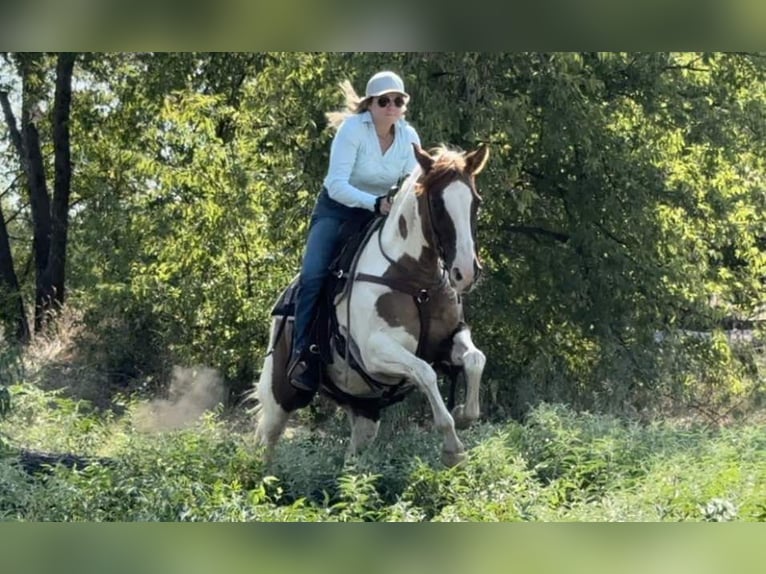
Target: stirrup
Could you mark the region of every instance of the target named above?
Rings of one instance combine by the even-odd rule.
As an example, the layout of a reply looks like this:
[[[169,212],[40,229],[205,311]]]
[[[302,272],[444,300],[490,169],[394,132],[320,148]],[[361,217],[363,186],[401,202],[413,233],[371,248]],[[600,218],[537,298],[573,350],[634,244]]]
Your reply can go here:
[[[300,391],[315,393],[319,387],[318,369],[312,367],[310,360],[316,361],[318,359],[305,359],[302,355],[298,355],[287,368],[287,376],[289,384]]]
[[[303,377],[307,374],[304,372],[299,375],[291,377],[289,380],[290,385],[294,388],[304,392],[314,393],[318,391],[319,387],[318,381],[312,378],[307,382]]]
[[[307,362],[302,353],[301,354],[297,354],[293,357],[292,357],[288,363],[286,373],[289,379],[291,379],[296,376],[298,376],[307,370],[308,366]]]

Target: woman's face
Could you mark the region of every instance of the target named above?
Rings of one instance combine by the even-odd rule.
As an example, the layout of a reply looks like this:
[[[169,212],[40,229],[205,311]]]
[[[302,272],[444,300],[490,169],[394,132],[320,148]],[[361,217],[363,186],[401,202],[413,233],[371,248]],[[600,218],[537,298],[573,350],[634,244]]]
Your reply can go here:
[[[393,123],[402,117],[406,109],[406,101],[403,95],[395,92],[391,92],[377,97],[373,97],[369,108],[376,123],[380,121],[384,122]]]

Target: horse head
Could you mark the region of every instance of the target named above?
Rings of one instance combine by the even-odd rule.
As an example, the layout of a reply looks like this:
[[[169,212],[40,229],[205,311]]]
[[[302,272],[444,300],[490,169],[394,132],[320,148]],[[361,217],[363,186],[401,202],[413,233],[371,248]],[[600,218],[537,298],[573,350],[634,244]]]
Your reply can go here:
[[[475,178],[483,169],[488,159],[489,147],[481,146],[474,151],[462,153],[441,147],[430,154],[414,143],[414,153],[423,171],[418,183],[421,200],[420,205],[424,236],[436,250],[448,275],[450,284],[459,293],[470,291],[475,284],[481,272],[476,236],[477,214],[481,199],[476,189]]]

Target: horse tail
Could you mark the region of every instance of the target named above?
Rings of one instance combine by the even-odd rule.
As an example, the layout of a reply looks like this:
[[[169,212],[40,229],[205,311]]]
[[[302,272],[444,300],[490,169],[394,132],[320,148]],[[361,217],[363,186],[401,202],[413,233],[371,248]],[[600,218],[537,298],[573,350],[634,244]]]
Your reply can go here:
[[[285,329],[284,325],[287,321],[287,317],[275,316],[272,321],[270,332],[269,350],[264,359],[259,379],[252,394],[256,399],[258,404],[252,409],[256,420],[256,436],[259,442],[269,448],[273,447],[281,435],[290,413],[278,403],[277,399],[275,385],[285,384],[285,373],[274,371],[278,366],[286,363],[286,358],[281,356],[287,351],[281,348],[277,349],[280,338],[285,336]],[[275,360],[279,361],[275,365]]]

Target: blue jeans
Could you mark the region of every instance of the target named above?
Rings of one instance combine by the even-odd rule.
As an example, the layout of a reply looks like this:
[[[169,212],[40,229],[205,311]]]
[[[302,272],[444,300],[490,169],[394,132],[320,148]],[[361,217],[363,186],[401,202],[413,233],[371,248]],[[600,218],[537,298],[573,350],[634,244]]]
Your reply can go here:
[[[338,251],[341,235],[341,230],[344,220],[339,218],[314,214],[311,220],[299,278],[295,311],[293,346],[294,351],[302,352],[308,350],[311,326],[315,313],[319,296],[325,281],[329,273],[328,269]]]

